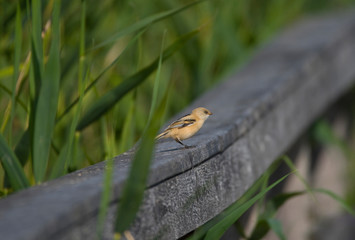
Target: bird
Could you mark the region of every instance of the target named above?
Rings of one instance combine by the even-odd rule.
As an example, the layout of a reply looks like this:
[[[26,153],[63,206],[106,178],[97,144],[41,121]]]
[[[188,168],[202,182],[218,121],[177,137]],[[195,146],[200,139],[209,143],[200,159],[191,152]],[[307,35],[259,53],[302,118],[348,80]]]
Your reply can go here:
[[[165,138],[173,138],[177,142],[187,148],[191,147],[184,144],[182,141],[191,137],[197,133],[203,125],[204,123],[212,113],[207,108],[199,107],[194,109],[191,113],[184,116],[173,122],[160,134],[154,138],[157,140]]]

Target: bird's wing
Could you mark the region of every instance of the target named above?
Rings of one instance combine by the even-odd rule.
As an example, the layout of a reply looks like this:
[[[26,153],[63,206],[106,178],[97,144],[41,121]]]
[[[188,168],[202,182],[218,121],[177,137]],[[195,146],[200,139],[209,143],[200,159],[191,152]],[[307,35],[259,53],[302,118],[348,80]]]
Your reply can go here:
[[[166,129],[166,130],[174,128],[181,128],[192,125],[196,122],[196,119],[191,118],[191,116],[192,115],[188,114],[184,116],[170,124]]]

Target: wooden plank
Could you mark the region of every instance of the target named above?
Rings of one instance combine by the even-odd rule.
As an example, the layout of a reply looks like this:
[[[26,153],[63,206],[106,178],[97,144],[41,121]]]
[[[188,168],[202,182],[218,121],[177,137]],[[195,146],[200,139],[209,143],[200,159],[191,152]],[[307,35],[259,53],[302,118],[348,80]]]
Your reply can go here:
[[[179,145],[173,141],[165,141],[158,144],[150,175],[143,205],[131,230],[136,239],[174,239],[182,236],[209,220],[240,197],[263,172],[275,158],[284,152],[326,108],[355,83],[355,11],[348,11],[331,15],[302,20],[282,33],[257,53],[253,59],[242,69],[204,95],[185,110],[183,114],[198,106],[204,106],[214,113],[199,133],[193,138],[186,140],[186,144],[198,146],[191,149],[180,149]],[[0,201],[0,232],[3,239],[94,239],[103,177],[104,163],[100,163],[50,182],[22,191]],[[112,235],[112,226],[116,205],[119,200],[123,183],[128,171],[132,151],[118,156],[115,161],[114,192],[105,233],[108,240]]]

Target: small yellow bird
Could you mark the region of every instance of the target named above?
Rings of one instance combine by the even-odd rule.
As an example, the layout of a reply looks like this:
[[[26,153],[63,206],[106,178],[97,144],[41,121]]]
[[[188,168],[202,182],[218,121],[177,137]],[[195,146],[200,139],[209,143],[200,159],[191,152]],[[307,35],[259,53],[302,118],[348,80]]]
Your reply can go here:
[[[186,145],[181,141],[193,136],[194,134],[198,132],[203,125],[205,121],[212,114],[207,108],[200,107],[193,110],[191,114],[188,114],[180,118],[172,123],[160,134],[155,139],[169,138],[173,138],[177,142],[184,146],[185,148],[190,147]]]

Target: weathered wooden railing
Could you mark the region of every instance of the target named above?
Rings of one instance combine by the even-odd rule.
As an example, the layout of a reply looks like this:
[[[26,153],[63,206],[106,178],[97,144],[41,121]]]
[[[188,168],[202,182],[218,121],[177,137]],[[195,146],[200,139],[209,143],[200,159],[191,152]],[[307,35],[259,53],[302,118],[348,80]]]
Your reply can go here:
[[[181,149],[179,145],[173,141],[166,141],[158,144],[153,162],[143,204],[136,220],[130,231],[136,239],[174,239],[183,236],[212,218],[240,197],[279,155],[286,151],[289,147],[324,110],[355,83],[355,11],[349,11],[303,20],[289,28],[260,50],[246,66],[197,100],[183,113],[187,113],[194,107],[203,106],[211,110],[214,114],[197,135],[186,142],[197,147],[189,149]],[[101,193],[105,163],[102,162],[47,183],[22,191],[0,201],[0,239],[94,239]],[[105,234],[109,240],[112,236],[114,214],[129,167],[132,151],[115,157],[114,193],[111,200]]]

